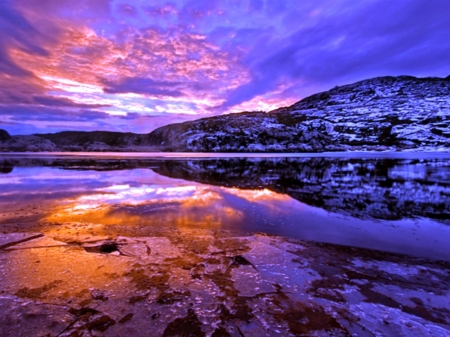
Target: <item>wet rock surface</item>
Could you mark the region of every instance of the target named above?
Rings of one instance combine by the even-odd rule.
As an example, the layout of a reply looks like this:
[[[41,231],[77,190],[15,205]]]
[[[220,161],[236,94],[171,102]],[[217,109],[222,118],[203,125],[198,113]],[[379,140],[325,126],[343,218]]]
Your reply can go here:
[[[416,258],[363,249],[293,240],[260,234],[253,235],[226,231],[187,229],[111,228],[107,234],[96,229],[95,224],[57,223],[41,223],[33,227],[42,229],[40,233],[7,232],[0,235],[0,242],[7,242],[0,248],[0,336],[284,336],[448,336],[450,332],[450,263]]]
[[[13,156],[1,160],[0,218],[0,336],[448,336],[450,332],[449,269],[448,255],[447,199],[448,195],[448,157],[388,160],[324,158],[239,159],[136,160],[85,158],[17,158]],[[263,232],[326,243],[314,243],[255,233]],[[290,196],[314,205],[314,200],[323,200],[320,210],[294,200]],[[367,207],[356,208],[352,200],[364,201]],[[439,222],[430,219],[433,213],[440,216]],[[329,213],[327,209],[338,210],[340,214]],[[396,217],[403,220],[381,220]]]

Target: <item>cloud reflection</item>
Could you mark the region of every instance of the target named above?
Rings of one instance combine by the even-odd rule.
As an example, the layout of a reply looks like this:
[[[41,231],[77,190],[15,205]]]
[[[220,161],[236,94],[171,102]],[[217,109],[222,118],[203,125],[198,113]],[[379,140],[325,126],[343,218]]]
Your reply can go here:
[[[163,223],[168,226],[178,226],[220,228],[224,223],[237,221],[241,213],[229,206],[224,199],[220,188],[197,185],[174,186],[164,187],[152,185],[131,186],[127,185],[113,185],[108,187],[98,189],[95,194],[81,196],[75,199],[65,201],[66,205],[55,214],[50,214],[48,218],[51,222],[56,218],[60,221],[96,222],[102,224],[109,224],[120,223],[153,225],[157,226]]]
[[[114,184],[92,190],[87,194],[73,199],[69,198],[60,201],[61,207],[55,212],[48,214],[46,221],[90,223],[105,226],[114,225],[145,226],[152,226],[157,227],[162,225],[166,228],[203,228],[210,229],[239,228],[247,222],[261,222],[260,217],[263,213],[264,221],[275,222],[290,212],[293,200],[289,196],[276,193],[266,189],[260,190],[242,190],[235,188],[217,187],[175,180],[170,184],[139,184],[134,183],[126,184]],[[258,214],[252,219],[248,218],[256,209]]]

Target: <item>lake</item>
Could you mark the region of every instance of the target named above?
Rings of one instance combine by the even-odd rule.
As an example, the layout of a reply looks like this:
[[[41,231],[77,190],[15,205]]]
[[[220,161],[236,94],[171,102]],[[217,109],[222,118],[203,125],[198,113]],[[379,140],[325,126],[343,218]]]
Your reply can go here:
[[[0,154],[0,336],[7,336],[241,336],[448,336],[450,329],[450,253],[450,153],[236,154],[93,153],[35,154]]]
[[[166,153],[143,154],[129,153],[109,153],[93,154],[68,153],[62,154],[0,154],[0,226],[17,230],[36,230],[38,224],[78,223],[95,228],[96,233],[107,233],[117,226],[126,224],[130,229],[143,228],[231,230],[246,233],[263,233],[291,238],[365,248],[429,258],[449,260],[448,247],[450,240],[450,153],[343,153],[321,154],[192,154]]]

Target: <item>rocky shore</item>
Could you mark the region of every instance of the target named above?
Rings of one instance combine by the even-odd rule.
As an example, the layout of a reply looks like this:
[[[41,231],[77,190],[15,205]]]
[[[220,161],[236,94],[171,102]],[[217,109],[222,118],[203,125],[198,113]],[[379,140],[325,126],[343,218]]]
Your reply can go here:
[[[0,335],[5,336],[145,336],[320,336],[448,336],[450,329],[450,303],[449,262],[435,261],[348,247],[299,241],[259,234],[253,235],[235,232],[188,229],[151,229],[147,227],[107,226],[91,223],[29,223],[21,226],[3,224],[0,239],[0,283],[2,290],[0,298]]]

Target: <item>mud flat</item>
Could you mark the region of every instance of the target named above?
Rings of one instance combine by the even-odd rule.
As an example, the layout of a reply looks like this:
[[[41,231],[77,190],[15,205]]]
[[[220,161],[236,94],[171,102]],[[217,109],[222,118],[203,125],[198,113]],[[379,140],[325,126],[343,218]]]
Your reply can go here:
[[[231,231],[123,226],[104,226],[100,224],[75,222],[35,222],[17,226],[2,224],[0,239],[0,336],[339,336],[449,336],[450,329],[450,263],[336,245],[315,243],[272,236]]]

